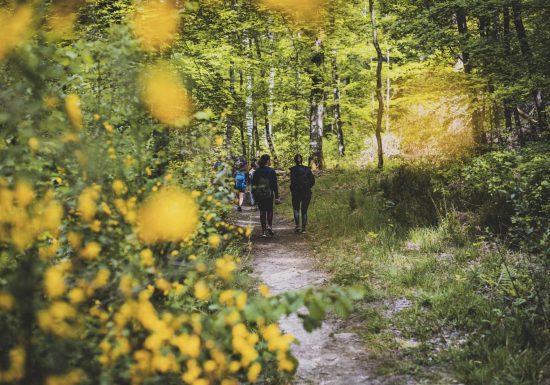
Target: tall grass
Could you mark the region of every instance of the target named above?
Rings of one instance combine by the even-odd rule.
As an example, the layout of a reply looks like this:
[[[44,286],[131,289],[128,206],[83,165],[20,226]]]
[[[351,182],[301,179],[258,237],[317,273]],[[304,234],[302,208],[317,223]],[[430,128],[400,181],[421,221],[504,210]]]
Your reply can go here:
[[[324,266],[330,271],[334,282],[345,285],[363,284],[371,293],[359,314],[364,318],[363,335],[370,346],[376,347],[380,358],[386,361],[386,371],[414,374],[422,373],[434,381],[434,372],[451,371],[451,377],[468,384],[538,384],[550,374],[548,355],[550,351],[547,345],[533,346],[526,335],[536,330],[536,326],[520,314],[522,310],[506,290],[502,278],[502,256],[485,241],[477,239],[464,215],[436,208],[434,200],[406,192],[406,186],[399,186],[398,180],[409,180],[415,176],[401,174],[396,180],[391,166],[381,174],[375,170],[341,170],[318,178],[310,210],[310,237]],[[387,303],[406,297],[412,304],[408,307],[387,316]],[[410,182],[416,189],[429,184],[428,171],[422,169],[419,183]],[[399,335],[419,341],[404,347],[395,338],[395,330],[399,330]],[[522,257],[511,253],[506,258],[521,271]],[[383,190],[398,185],[398,192],[389,199],[390,192]],[[415,220],[415,213],[419,213],[420,220]],[[426,371],[428,364],[436,367]],[[434,224],[430,218],[440,218]]]

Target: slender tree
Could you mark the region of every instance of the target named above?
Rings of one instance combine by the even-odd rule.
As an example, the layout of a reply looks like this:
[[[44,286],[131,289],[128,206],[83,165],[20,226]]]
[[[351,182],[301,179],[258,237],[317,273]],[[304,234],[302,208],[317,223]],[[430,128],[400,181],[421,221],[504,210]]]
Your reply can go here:
[[[340,102],[340,79],[338,71],[337,59],[336,54],[336,50],[333,50],[332,63],[332,81],[333,85],[334,107],[333,111],[334,119],[334,126],[337,136],[338,148],[338,152],[340,156],[345,156],[345,145],[343,129],[343,123],[341,119]]]
[[[382,136],[381,137],[382,126],[382,122],[384,111],[384,103],[382,91],[382,68],[384,60],[382,52],[378,41],[377,32],[377,28],[374,4],[374,0],[369,0],[369,11],[371,20],[372,32],[372,42],[377,54],[376,84],[376,96],[378,103],[377,117],[376,124],[375,133],[377,144],[378,164],[378,168],[383,168],[384,162]]]
[[[324,118],[324,95],[322,69],[324,58],[323,45],[319,37],[315,42],[315,48],[311,59],[313,66],[311,71],[312,77],[312,85],[310,97],[310,127],[309,131],[310,135],[310,153],[311,161],[317,169],[324,169],[323,140]]]

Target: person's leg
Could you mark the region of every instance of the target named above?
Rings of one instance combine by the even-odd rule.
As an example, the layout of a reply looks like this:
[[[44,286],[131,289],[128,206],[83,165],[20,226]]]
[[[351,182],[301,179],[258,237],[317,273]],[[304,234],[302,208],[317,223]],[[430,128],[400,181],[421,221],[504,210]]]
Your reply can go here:
[[[269,235],[274,235],[272,230],[273,214],[273,208],[271,208],[271,209],[267,211],[267,231]]]
[[[267,227],[267,211],[260,209],[260,219],[262,230],[262,236],[264,236],[266,235]]]
[[[244,201],[244,197],[245,193],[243,191],[239,191],[238,206],[238,210],[240,211],[242,210],[242,206]]]
[[[300,227],[300,198],[297,194],[293,194],[292,197],[292,203],[295,225],[296,232],[298,232]]]
[[[307,214],[308,209],[311,199],[311,194],[307,194],[309,195],[304,196],[301,202],[302,225],[302,232],[305,232],[308,220],[308,212]]]

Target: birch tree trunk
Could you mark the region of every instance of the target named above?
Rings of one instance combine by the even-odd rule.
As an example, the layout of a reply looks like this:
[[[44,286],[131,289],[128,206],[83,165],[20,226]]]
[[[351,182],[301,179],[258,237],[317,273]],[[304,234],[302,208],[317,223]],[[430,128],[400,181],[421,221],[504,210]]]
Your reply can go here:
[[[376,77],[377,81],[376,88],[376,96],[378,103],[377,117],[376,124],[375,133],[377,145],[378,163],[378,168],[382,170],[384,163],[382,138],[381,136],[382,122],[384,111],[384,103],[382,91],[382,77],[383,55],[378,41],[376,19],[374,7],[374,0],[369,0],[369,11],[371,19],[372,31],[372,41],[377,53],[377,64]]]
[[[272,58],[270,54],[270,67],[268,83],[268,101],[263,100],[262,105],[264,112],[264,117],[265,139],[268,147],[275,167],[278,167],[279,163],[272,137],[273,128],[272,126],[273,104],[273,96],[275,84],[275,68],[273,67],[271,62]],[[258,39],[256,38],[255,40],[258,59],[261,61],[262,55]],[[260,76],[264,82],[265,81],[266,73],[262,62],[260,65]],[[272,34],[269,32],[269,39],[272,40]]]
[[[310,97],[310,127],[309,131],[310,135],[310,157],[311,161],[319,171],[325,168],[322,141],[323,137],[324,109],[323,99],[324,99],[322,71],[322,66],[324,62],[324,54],[321,40],[317,39],[315,43],[315,51],[312,58],[313,67],[312,72],[312,87]]]

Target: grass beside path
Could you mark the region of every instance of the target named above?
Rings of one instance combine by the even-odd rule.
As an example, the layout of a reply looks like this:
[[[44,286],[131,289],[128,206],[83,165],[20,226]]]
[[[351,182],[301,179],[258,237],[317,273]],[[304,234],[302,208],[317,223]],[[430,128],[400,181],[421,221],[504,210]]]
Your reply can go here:
[[[322,264],[328,269],[334,283],[343,285],[362,284],[368,289],[367,299],[356,311],[360,332],[372,354],[380,361],[379,374],[407,374],[426,383],[441,384],[450,383],[483,384],[539,384],[548,372],[547,358],[535,348],[522,346],[526,332],[501,299],[513,286],[502,271],[503,259],[512,264],[517,257],[513,252],[499,250],[492,243],[480,238],[475,238],[458,215],[450,212],[437,225],[425,227],[404,226],[398,219],[388,215],[388,203],[378,188],[376,171],[334,171],[318,178],[310,211],[310,237]],[[278,211],[291,214],[289,198]]]

